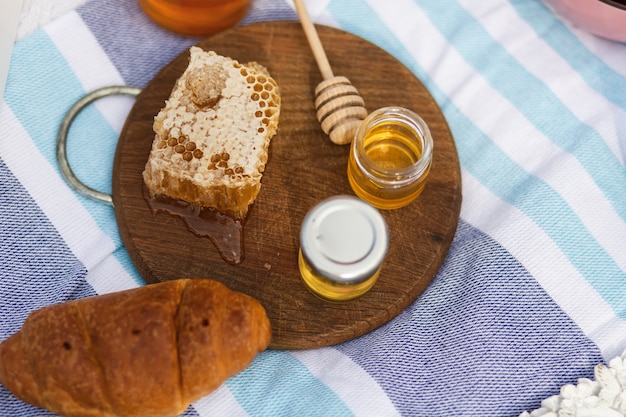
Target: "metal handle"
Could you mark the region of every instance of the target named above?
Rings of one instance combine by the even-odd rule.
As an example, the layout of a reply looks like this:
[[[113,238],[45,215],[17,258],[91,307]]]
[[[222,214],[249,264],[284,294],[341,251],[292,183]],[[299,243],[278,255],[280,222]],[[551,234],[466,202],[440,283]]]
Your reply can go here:
[[[112,95],[126,95],[137,96],[141,93],[142,89],[137,87],[121,86],[110,86],[97,89],[87,94],[77,101],[68,111],[61,122],[57,137],[57,160],[62,173],[69,184],[79,193],[91,199],[113,205],[113,200],[111,195],[94,189],[86,185],[77,178],[70,166],[67,157],[67,150],[66,146],[68,131],[75,117],[88,105],[98,99]]]

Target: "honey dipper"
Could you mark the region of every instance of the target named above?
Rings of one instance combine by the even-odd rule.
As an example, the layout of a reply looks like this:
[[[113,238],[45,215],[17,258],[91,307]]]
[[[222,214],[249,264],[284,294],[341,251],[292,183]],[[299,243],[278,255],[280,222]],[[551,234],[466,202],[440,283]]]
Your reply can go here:
[[[294,0],[297,12],[309,44],[311,48],[323,79],[315,89],[315,105],[318,119],[324,132],[329,135],[332,142],[339,145],[349,144],[352,140],[357,129],[361,122],[367,115],[363,100],[356,89],[346,77],[334,75],[318,35],[302,0]]]

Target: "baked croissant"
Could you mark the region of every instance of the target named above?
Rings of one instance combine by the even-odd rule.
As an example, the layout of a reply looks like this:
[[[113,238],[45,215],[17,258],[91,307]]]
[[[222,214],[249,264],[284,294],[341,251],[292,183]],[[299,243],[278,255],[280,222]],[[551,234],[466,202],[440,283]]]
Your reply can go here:
[[[31,313],[19,331],[0,344],[0,382],[16,396],[26,402],[64,416],[97,417],[141,417],[174,416],[181,413],[194,401],[216,389],[227,379],[247,367],[257,353],[267,348],[271,338],[270,324],[263,307],[254,298],[231,290],[219,282],[203,279],[181,279],[49,306]]]

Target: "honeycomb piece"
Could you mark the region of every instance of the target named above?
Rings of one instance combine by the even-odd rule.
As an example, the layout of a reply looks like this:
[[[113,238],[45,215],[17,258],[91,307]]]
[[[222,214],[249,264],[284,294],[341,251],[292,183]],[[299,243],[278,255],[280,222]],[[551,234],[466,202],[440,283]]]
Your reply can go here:
[[[249,205],[253,203],[260,191],[262,174],[267,163],[270,140],[277,132],[281,101],[279,86],[264,66],[254,62],[244,64],[211,51],[206,52],[197,47],[191,47],[189,66],[177,81],[165,105],[156,116],[153,127],[155,136],[150,154],[143,173],[144,181],[152,197],[164,196],[205,207],[211,207],[240,219],[245,218]]]

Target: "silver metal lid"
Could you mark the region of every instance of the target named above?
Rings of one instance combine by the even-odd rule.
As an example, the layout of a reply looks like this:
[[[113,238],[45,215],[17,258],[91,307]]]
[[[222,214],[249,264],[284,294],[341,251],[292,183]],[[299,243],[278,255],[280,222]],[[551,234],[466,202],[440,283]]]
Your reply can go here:
[[[342,283],[355,283],[371,277],[381,265],[387,253],[389,242],[386,222],[378,210],[362,200],[352,196],[336,196],[327,199],[316,206],[305,216],[300,233],[300,244],[303,256],[313,270],[318,274],[335,281]]]

